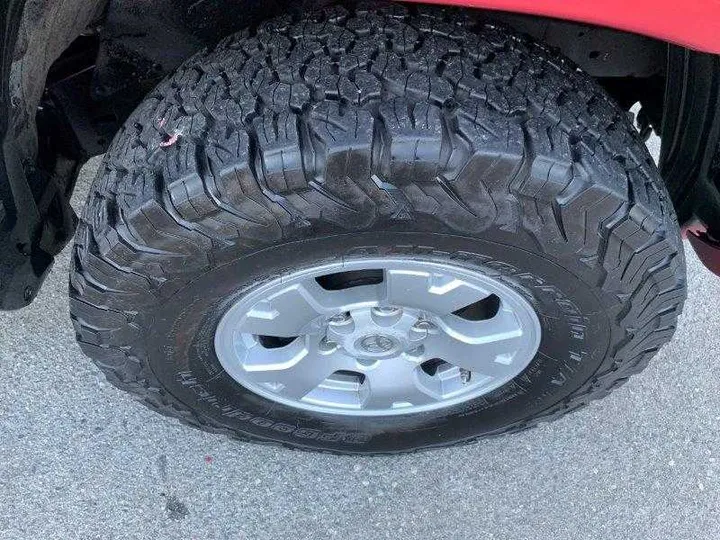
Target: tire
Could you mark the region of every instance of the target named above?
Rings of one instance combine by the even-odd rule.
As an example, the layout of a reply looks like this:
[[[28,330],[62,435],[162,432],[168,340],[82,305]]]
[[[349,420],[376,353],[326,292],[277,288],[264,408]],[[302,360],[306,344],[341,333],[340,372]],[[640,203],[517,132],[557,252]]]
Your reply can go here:
[[[685,297],[685,267],[679,230],[669,198],[648,152],[623,111],[593,81],[565,59],[509,29],[476,23],[468,12],[382,4],[349,12],[342,8],[266,21],[258,29],[228,37],[214,51],[197,53],[147,97],[122,128],[102,162],[77,233],[70,284],[71,312],[79,343],[115,386],[132,393],[149,407],[194,426],[247,440],[342,453],[394,453],[462,443],[501,433],[516,432],[573,411],[605,395],[641,369],[673,334]],[[452,262],[500,281],[523,296],[537,312],[543,333],[538,352],[519,377],[479,398],[438,411],[368,418],[310,412],[270,401],[247,390],[222,369],[213,346],[213,332],[230,303],[277,275],[326,262],[370,257]]]

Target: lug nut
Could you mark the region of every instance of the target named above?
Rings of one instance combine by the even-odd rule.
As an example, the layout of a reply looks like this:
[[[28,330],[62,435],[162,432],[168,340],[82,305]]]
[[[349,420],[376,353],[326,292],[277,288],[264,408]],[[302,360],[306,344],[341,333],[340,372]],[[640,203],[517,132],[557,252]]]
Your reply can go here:
[[[430,333],[437,330],[437,326],[429,320],[419,320],[413,327],[414,330],[420,331],[424,331]]]
[[[428,320],[422,319],[417,322],[411,329],[411,340],[416,341],[423,340],[429,335],[438,333],[438,328],[435,324]]]
[[[336,342],[328,340],[326,336],[320,340],[319,347],[320,352],[329,353],[335,350],[340,346]]]
[[[380,306],[373,308],[373,314],[384,317],[395,316],[401,313],[402,309],[398,307],[392,306]]]
[[[462,383],[464,385],[469,383],[471,379],[471,372],[463,368],[460,368],[460,379]]]
[[[347,323],[351,320],[350,312],[343,312],[332,316],[328,320],[328,324],[334,326],[338,326],[343,325]]]

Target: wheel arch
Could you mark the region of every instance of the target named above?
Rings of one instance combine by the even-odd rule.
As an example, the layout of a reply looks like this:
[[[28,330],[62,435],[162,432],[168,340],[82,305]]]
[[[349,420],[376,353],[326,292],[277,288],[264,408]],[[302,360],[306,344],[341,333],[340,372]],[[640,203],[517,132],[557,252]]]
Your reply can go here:
[[[609,27],[620,30],[644,35],[681,46],[708,53],[720,54],[720,3],[710,0],[690,0],[680,6],[676,0],[604,0],[601,6],[591,2],[558,0],[422,0],[437,4],[495,10],[553,18]]]

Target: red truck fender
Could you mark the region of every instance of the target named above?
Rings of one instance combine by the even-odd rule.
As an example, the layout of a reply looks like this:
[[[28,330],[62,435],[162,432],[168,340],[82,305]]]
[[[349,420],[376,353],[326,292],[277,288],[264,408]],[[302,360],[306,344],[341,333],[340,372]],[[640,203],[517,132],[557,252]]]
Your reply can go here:
[[[550,17],[605,26],[645,35],[704,52],[720,54],[720,0],[692,0],[680,3],[675,0],[605,0],[601,2],[582,0],[428,0],[433,3],[463,7],[481,8]]]

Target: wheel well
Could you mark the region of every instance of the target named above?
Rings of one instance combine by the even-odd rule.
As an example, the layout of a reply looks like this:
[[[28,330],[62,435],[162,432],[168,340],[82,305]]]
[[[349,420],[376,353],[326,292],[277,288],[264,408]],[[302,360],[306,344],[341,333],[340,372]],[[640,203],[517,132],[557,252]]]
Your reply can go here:
[[[48,75],[46,102],[51,111],[62,110],[76,133],[84,152],[91,155],[101,153],[125,118],[155,85],[196,51],[212,45],[226,36],[274,15],[333,3],[326,0],[313,0],[299,3],[275,0],[259,3],[246,0],[216,0],[201,2],[185,0],[157,0],[151,3],[138,0],[109,0],[101,19],[79,36],[52,67]],[[596,77],[624,108],[628,108],[639,100],[645,105],[644,121],[659,130],[661,124],[662,100],[666,67],[667,45],[661,41],[621,31],[546,18],[498,12],[477,12],[485,19],[514,27],[559,50],[592,76]],[[243,17],[228,17],[226,13],[242,13]]]
[[[259,3],[246,0],[213,0],[201,2],[185,0],[157,0],[151,3],[138,0],[110,0],[102,24],[90,35],[83,35],[65,57],[67,66],[75,63],[76,75],[66,73],[57,81],[51,77],[48,82],[49,94],[69,106],[82,95],[88,98],[84,104],[89,117],[83,120],[82,125],[95,131],[79,134],[89,153],[102,152],[113,134],[137,105],[167,74],[172,72],[187,58],[204,47],[210,47],[226,36],[278,14],[337,3],[329,0],[311,0],[303,2],[272,0]],[[660,130],[667,52],[667,44],[651,38],[606,28],[526,15],[476,11],[479,17],[515,28],[557,49],[594,77],[627,109],[640,100],[645,107],[644,122]],[[242,13],[243,17],[228,17],[226,13]]]

